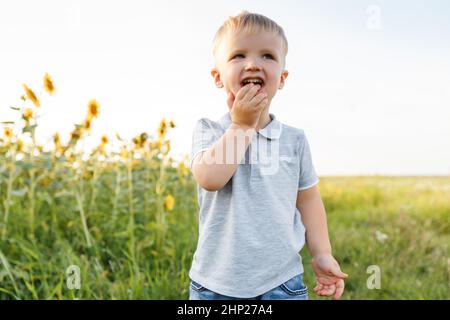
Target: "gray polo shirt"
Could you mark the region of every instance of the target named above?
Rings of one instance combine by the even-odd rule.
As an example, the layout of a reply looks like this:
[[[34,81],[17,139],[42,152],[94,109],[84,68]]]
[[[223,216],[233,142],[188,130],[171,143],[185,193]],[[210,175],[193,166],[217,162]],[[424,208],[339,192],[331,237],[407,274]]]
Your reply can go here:
[[[305,244],[305,231],[296,202],[298,191],[312,187],[319,182],[312,161],[309,145],[303,130],[283,124],[270,114],[272,121],[255,135],[243,159],[229,182],[221,190],[210,192],[197,185],[199,209],[199,236],[189,275],[192,280],[213,291],[223,295],[242,298],[256,297],[280,285],[303,271],[302,261],[299,252]],[[193,135],[191,155],[191,162],[198,153],[211,147],[225,132],[232,122],[228,112],[218,122],[203,118],[198,120]]]

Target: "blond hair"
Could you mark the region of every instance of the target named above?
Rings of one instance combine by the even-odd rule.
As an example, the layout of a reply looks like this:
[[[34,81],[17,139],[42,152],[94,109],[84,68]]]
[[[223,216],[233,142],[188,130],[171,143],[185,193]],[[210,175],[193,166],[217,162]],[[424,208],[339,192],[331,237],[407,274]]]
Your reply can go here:
[[[229,32],[246,32],[253,33],[263,31],[273,32],[277,34],[281,37],[285,56],[288,51],[288,44],[287,39],[283,30],[278,24],[269,18],[261,14],[251,13],[247,11],[243,11],[238,15],[234,17],[230,16],[217,31],[213,41],[213,53],[215,57],[216,52],[224,36]]]

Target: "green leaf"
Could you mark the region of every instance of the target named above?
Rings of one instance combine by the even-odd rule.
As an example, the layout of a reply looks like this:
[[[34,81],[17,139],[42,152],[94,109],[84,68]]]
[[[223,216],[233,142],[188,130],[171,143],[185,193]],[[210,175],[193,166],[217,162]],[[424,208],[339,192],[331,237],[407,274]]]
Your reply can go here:
[[[37,127],[36,123],[35,125],[27,126],[22,129],[22,133],[30,132],[35,131],[33,130]]]

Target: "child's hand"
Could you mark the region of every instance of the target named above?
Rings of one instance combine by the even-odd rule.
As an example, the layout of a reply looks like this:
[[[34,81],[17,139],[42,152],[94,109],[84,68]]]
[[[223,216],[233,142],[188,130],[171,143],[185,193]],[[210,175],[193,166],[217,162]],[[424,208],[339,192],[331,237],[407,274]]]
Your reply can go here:
[[[231,91],[228,95],[227,103],[230,110],[231,119],[233,123],[246,128],[255,128],[257,125],[262,111],[268,104],[268,98],[266,92],[256,93],[261,86],[250,83],[239,90],[235,97]]]
[[[324,254],[313,257],[312,262],[312,266],[314,270],[316,277],[316,286],[313,291],[318,295],[323,296],[329,296],[334,295],[334,299],[338,299],[342,296],[344,289],[344,279],[348,277],[348,275],[342,272],[338,263],[331,254]]]

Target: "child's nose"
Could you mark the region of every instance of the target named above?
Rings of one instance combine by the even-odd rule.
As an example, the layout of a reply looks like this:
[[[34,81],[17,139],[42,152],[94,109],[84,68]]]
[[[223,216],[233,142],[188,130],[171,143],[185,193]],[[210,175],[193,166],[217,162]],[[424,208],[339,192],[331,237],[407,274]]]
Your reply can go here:
[[[258,62],[257,62],[253,60],[249,60],[246,66],[246,71],[260,71],[261,69],[261,68]]]

